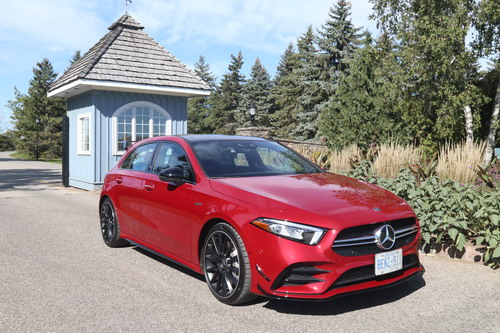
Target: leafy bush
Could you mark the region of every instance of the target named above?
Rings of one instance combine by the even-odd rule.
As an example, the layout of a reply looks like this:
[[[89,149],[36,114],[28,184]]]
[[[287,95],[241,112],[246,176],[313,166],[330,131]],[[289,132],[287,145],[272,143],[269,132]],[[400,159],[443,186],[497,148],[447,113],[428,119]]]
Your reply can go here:
[[[371,162],[363,161],[353,170],[348,173],[349,176],[367,181],[387,189],[406,200],[413,208],[420,221],[422,232],[423,242],[433,246],[438,243],[446,243],[453,244],[461,251],[468,240],[475,240],[476,245],[485,247],[484,261],[495,267],[500,267],[500,189],[487,190],[470,185],[462,185],[452,180],[440,181],[437,177],[433,176],[418,183],[413,173],[408,169],[402,169],[395,179],[390,179],[379,177],[373,174]]]

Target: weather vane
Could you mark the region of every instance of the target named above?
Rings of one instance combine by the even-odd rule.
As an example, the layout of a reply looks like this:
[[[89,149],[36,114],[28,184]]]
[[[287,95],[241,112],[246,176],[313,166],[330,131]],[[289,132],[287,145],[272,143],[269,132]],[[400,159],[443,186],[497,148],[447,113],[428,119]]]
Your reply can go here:
[[[127,15],[128,13],[128,5],[132,3],[132,0],[125,0],[126,12]]]

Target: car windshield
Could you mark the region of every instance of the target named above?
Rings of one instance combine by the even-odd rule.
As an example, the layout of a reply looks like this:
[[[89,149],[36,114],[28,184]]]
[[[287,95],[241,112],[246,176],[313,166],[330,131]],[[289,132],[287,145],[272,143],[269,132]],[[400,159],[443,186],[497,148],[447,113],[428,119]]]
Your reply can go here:
[[[312,173],[319,173],[323,171],[299,155],[279,144],[275,142],[255,140],[214,140],[210,141],[191,142],[194,153],[207,175],[212,178],[239,177],[303,174]]]

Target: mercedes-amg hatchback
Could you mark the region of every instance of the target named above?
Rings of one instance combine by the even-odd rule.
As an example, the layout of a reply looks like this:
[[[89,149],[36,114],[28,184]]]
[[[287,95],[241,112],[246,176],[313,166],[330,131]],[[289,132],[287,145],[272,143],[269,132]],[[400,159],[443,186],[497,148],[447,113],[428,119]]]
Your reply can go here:
[[[210,291],[220,301],[229,304],[244,303],[258,295],[274,298],[307,299],[327,299],[338,295],[392,285],[424,271],[418,259],[419,224],[413,210],[405,201],[393,194],[372,184],[324,171],[293,151],[275,142],[259,138],[211,135],[187,135],[152,138],[139,142],[128,149],[119,162],[105,177],[100,202],[100,223],[104,242],[111,247],[133,244],[178,263],[204,275]]]

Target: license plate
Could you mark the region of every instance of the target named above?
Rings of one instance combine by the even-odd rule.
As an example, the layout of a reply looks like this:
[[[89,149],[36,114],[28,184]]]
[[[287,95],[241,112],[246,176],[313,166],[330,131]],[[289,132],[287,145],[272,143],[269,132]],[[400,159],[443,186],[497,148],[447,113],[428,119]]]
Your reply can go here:
[[[393,251],[381,253],[375,255],[375,274],[376,276],[390,273],[402,269],[402,249],[398,249]]]

